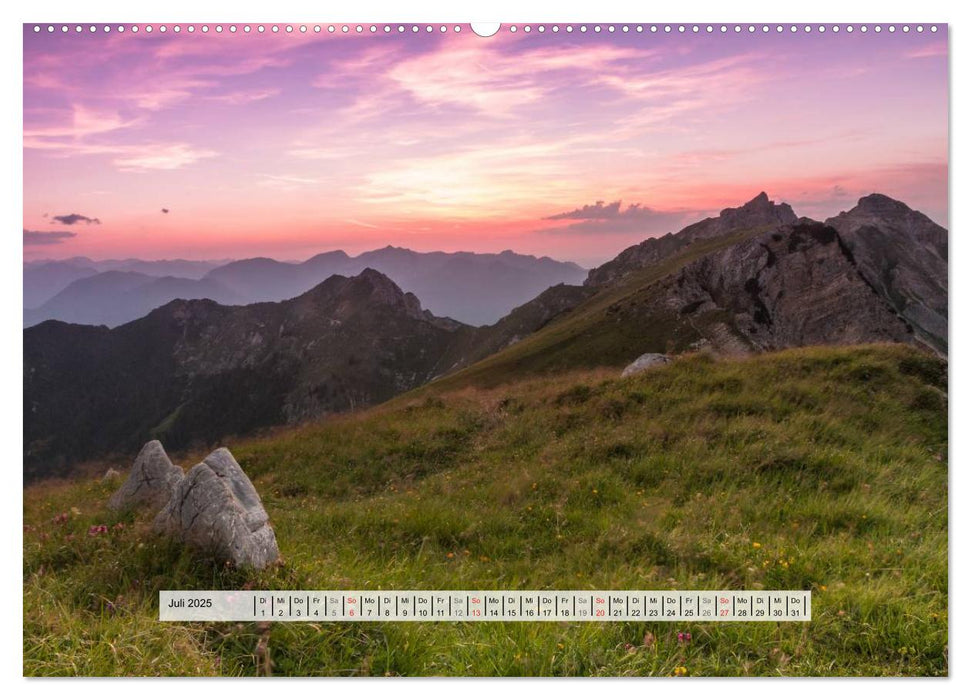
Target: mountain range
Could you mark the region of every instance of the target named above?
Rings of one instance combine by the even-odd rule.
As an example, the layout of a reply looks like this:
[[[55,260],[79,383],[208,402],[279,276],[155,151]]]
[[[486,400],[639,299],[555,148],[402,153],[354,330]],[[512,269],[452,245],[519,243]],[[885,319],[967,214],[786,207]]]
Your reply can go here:
[[[108,261],[100,263],[82,258],[24,266],[24,327],[52,319],[92,325],[116,326],[141,317],[173,299],[210,299],[222,304],[233,305],[285,300],[299,296],[334,274],[353,276],[368,268],[384,272],[405,290],[417,294],[434,313],[474,325],[490,324],[553,284],[581,282],[587,272],[574,264],[505,251],[498,254],[418,252],[390,246],[351,257],[342,251],[325,252],[300,263],[278,261],[270,258],[253,258],[225,263],[185,261]]]
[[[111,329],[49,321],[24,330],[25,478],[62,472],[78,460],[131,451],[151,437],[174,447],[217,443],[222,437],[377,403],[432,381],[449,385],[495,385],[520,377],[582,367],[622,367],[647,351],[672,354],[706,349],[720,354],[742,354],[797,346],[870,342],[906,342],[943,356],[947,351],[947,231],[923,215],[883,195],[864,196],[854,208],[822,222],[797,217],[788,205],[772,203],[764,193],[747,203],[673,233],[631,247],[588,275],[582,284],[553,284],[491,325],[477,327],[432,313],[399,282],[371,267],[351,275],[332,275],[306,292],[283,301],[229,306],[210,300],[174,300],[136,320]],[[212,270],[196,283],[215,283],[244,300],[243,282],[251,278],[264,293],[289,294],[276,271],[301,269],[312,261],[283,268],[276,262],[243,261]],[[401,271],[428,263],[416,253],[391,249]],[[329,254],[318,270],[343,261],[342,254]],[[439,269],[455,270],[453,257]]]

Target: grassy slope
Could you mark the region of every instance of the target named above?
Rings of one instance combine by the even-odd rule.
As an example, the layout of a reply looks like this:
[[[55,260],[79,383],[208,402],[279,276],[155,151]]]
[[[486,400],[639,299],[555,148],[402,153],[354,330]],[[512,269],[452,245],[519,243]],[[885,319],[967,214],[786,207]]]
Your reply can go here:
[[[801,349],[729,362],[696,355],[624,381],[613,371],[583,370],[498,386],[412,394],[373,410],[231,445],[265,499],[286,563],[252,576],[196,560],[149,535],[143,519],[124,518],[124,527],[94,538],[86,534],[90,524],[116,524],[103,506],[114,485],[92,481],[38,484],[25,490],[24,605],[24,662],[27,675],[73,674],[488,675],[668,675],[682,665],[690,675],[947,674],[947,423],[945,370],[938,361],[903,346]],[[234,625],[157,623],[158,589],[238,587],[322,589],[579,588],[647,589],[812,588],[813,623],[398,623]],[[675,640],[681,630],[693,633],[689,645]],[[70,514],[64,524],[51,521],[61,511]]]
[[[471,384],[488,387],[507,381],[512,377],[560,372],[577,368],[592,368],[608,366],[623,366],[645,352],[665,352],[670,349],[664,346],[667,340],[679,341],[675,318],[670,319],[669,327],[662,327],[657,318],[651,326],[614,322],[610,317],[610,308],[622,304],[635,304],[652,296],[654,284],[701,257],[740,242],[765,231],[767,227],[736,232],[712,239],[696,241],[677,253],[634,272],[534,333],[504,350],[452,375],[437,380],[428,386],[437,392]]]

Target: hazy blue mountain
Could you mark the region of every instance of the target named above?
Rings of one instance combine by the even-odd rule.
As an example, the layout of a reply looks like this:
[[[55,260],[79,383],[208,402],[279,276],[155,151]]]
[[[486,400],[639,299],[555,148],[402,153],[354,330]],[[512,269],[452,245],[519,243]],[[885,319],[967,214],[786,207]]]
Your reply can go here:
[[[416,294],[433,314],[453,318],[471,325],[493,324],[518,306],[532,299],[549,287],[559,284],[579,284],[585,277],[586,271],[574,264],[505,251],[498,254],[419,252],[390,246],[351,257],[339,250],[315,256],[301,263],[286,263],[267,258],[240,260],[212,270],[205,277],[217,281],[233,291],[246,302],[278,301],[299,295],[333,274],[356,275],[368,267],[390,276],[404,291]]]
[[[28,327],[52,319],[79,324],[116,326],[144,316],[154,309],[175,299],[211,299],[226,304],[239,303],[234,293],[213,280],[198,280],[174,277],[157,277],[137,272],[107,271],[76,280],[38,308],[24,310],[24,326]]]
[[[49,261],[24,266],[23,295],[23,305],[25,309],[32,309],[47,301],[74,281],[97,274],[98,270],[91,266],[79,262]]]

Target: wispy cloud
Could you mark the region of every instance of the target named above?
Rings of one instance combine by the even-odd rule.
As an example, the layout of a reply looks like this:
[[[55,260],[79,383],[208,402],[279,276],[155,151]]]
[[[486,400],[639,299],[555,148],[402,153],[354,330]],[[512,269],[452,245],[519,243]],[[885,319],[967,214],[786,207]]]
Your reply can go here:
[[[215,95],[209,95],[206,99],[231,105],[243,105],[267,99],[280,94],[280,89],[257,89],[253,90],[243,90]]]
[[[115,111],[91,109],[83,105],[75,104],[68,111],[68,118],[64,123],[45,125],[26,125],[24,131],[24,144],[26,148],[58,150],[83,141],[89,137],[103,135],[130,127],[138,122],[134,119],[125,119]]]
[[[358,220],[354,219],[346,219],[345,222],[356,226],[365,228],[374,229],[381,229],[379,226]]]
[[[135,147],[126,147],[121,150],[122,154],[112,160],[120,170],[137,172],[153,170],[176,170],[195,163],[199,160],[215,156],[218,152],[208,149],[195,147],[185,144],[148,144]]]
[[[914,59],[940,57],[947,55],[947,45],[945,41],[932,42],[921,47],[909,50],[904,54],[906,58]]]
[[[321,179],[290,174],[258,174],[259,184],[266,187],[283,190],[294,190],[302,188],[311,187],[321,184]]]
[[[75,232],[67,231],[40,231],[23,229],[23,246],[57,245],[73,238],[77,235]]]

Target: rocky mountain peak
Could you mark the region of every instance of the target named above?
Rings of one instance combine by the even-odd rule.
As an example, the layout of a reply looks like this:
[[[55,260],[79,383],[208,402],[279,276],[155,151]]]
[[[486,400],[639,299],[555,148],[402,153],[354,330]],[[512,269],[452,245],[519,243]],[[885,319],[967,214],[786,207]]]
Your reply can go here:
[[[857,206],[847,212],[843,212],[829,220],[859,225],[872,225],[878,223],[883,223],[908,232],[914,233],[935,231],[941,233],[946,231],[922,213],[911,208],[904,203],[879,193],[873,193],[859,199]]]
[[[719,214],[724,215],[729,212],[735,211],[740,209],[749,211],[760,210],[765,210],[773,204],[769,199],[766,192],[762,191],[749,201],[739,207],[729,208],[723,209]]]
[[[777,204],[768,198],[767,194],[763,191],[751,200],[737,208],[728,208],[721,211],[718,218],[722,221],[719,228],[723,231],[739,228],[752,228],[766,225],[793,224],[797,218],[791,207],[785,203]]]
[[[612,284],[633,272],[674,253],[695,241],[708,239],[738,231],[794,224],[798,219],[790,206],[785,203],[775,204],[764,191],[739,207],[723,209],[717,217],[710,217],[690,225],[676,233],[646,240],[621,252],[617,257],[601,266],[590,271],[585,284],[589,286],[604,286]]]
[[[360,289],[366,293],[368,300],[381,304],[397,306],[406,306],[405,294],[397,284],[388,277],[375,269],[367,267],[358,275],[349,279],[354,288]]]
[[[918,337],[940,352],[947,353],[948,305],[948,232],[925,215],[886,195],[875,193],[861,198],[855,208],[826,220],[827,224],[837,230],[846,248],[851,252],[860,273],[872,287],[889,300],[895,310],[913,326]]]
[[[898,215],[913,211],[905,204],[886,195],[878,193],[874,193],[863,197],[858,200],[857,208],[862,211],[875,214],[883,214]]]

